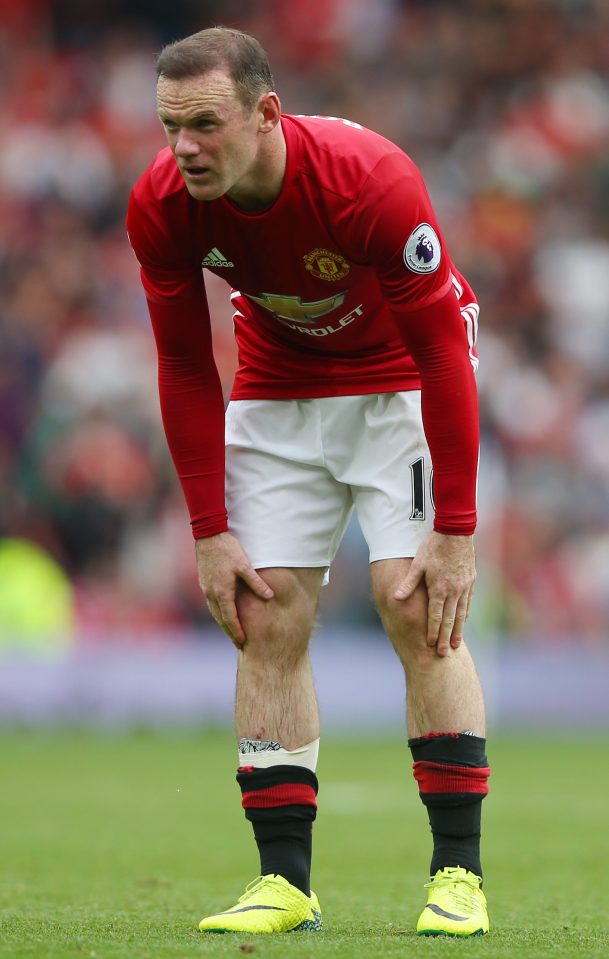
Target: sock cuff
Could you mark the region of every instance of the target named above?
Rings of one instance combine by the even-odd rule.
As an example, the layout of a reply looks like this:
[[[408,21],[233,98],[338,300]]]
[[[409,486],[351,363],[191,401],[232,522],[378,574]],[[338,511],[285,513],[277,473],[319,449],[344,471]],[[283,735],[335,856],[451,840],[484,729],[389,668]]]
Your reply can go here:
[[[488,767],[489,763],[485,753],[486,739],[466,733],[450,732],[446,733],[430,733],[424,736],[407,740],[415,764],[420,761],[437,763],[449,766],[476,767]]]
[[[424,802],[429,800],[438,804],[446,804],[449,796],[454,797],[454,801],[459,803],[474,802],[479,800],[489,793],[488,780],[491,771],[489,767],[468,767],[460,765],[451,765],[427,761],[418,761],[413,764],[414,776],[418,783],[421,797]]]
[[[314,818],[317,808],[316,798],[318,790],[318,781],[315,773],[304,767],[283,765],[260,769],[249,767],[240,767],[236,777],[242,793],[242,807],[247,810],[277,810],[278,815],[287,807],[300,807],[299,814],[304,814],[308,818]]]
[[[271,809],[281,807],[297,805],[302,806],[309,806],[317,810],[316,794],[312,787],[304,784],[283,784],[265,789],[242,792],[242,808]]]
[[[316,794],[318,790],[318,782],[316,774],[305,767],[289,765],[276,765],[266,768],[258,769],[252,766],[246,765],[238,768],[236,779],[242,791],[250,791],[254,789],[265,789],[288,784],[301,784],[311,787]]]

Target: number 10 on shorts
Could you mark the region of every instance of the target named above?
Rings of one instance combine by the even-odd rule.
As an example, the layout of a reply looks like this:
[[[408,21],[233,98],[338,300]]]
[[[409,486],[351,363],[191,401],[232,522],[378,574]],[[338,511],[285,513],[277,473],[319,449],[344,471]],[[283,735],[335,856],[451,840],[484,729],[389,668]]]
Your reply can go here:
[[[410,464],[412,497],[412,509],[410,517],[411,520],[423,521],[425,518],[425,492],[424,469],[424,457],[419,457]],[[432,506],[435,510],[434,492],[433,489],[433,468],[430,473],[429,486],[429,492]]]

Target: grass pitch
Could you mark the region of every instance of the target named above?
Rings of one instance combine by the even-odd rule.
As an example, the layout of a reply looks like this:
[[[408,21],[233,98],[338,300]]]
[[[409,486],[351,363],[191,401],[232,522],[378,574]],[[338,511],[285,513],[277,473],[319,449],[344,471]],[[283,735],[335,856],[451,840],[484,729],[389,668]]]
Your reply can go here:
[[[202,936],[195,927],[202,914],[230,906],[257,872],[255,846],[241,812],[234,774],[237,757],[231,735],[219,732],[102,734],[72,732],[0,732],[1,781],[0,798],[0,957],[69,959],[164,959],[168,957],[235,957],[251,952],[260,959],[386,959],[390,957],[484,956],[488,959],[609,957],[609,854],[606,823],[609,788],[609,745],[606,736],[565,739],[493,738],[488,749],[494,774],[484,812],[484,861],[492,927],[490,937],[466,941],[417,938],[412,930],[423,902],[430,843],[426,818],[410,774],[410,759],[403,739],[322,739],[320,809],[315,831],[314,885],[323,906],[325,929],[322,933],[264,937]]]

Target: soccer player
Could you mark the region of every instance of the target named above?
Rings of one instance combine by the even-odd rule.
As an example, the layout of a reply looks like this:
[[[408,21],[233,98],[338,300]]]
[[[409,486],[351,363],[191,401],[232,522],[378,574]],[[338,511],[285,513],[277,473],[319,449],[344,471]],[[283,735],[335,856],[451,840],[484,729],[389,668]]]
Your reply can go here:
[[[283,115],[265,53],[253,36],[214,27],[164,47],[158,59],[158,112],[169,142],[133,188],[126,225],[139,262],[158,350],[160,399],[167,440],[191,515],[200,583],[212,614],[239,650],[235,725],[239,744],[237,780],[260,854],[260,873],[234,907],[200,921],[201,931],[267,933],[321,927],[320,905],[310,886],[312,824],[316,814],[319,722],[308,651],[320,591],[354,506],[368,544],[374,600],[406,675],[409,743],[420,794],[429,816],[434,842],[427,902],[416,928],[420,934],[478,935],[489,930],[479,853],[481,802],[487,790],[483,700],[477,675],[463,638],[475,577],[474,548],[478,451],[475,337],[478,309],[472,289],[450,259],[420,173],[406,154],[386,139],[345,119]],[[226,416],[213,353],[202,266],[231,283],[239,366]]]

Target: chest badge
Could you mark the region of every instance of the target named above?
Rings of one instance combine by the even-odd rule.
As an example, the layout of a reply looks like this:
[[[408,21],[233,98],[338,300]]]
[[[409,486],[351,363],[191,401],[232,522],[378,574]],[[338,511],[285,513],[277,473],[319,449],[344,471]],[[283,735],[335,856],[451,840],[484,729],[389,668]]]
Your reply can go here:
[[[300,297],[287,295],[263,293],[260,297],[250,294],[246,294],[249,298],[275,315],[278,319],[307,324],[315,324],[318,320],[343,304],[346,294],[340,293],[320,301],[303,303]]]
[[[305,254],[303,258],[306,270],[314,277],[331,282],[338,281],[346,277],[350,270],[350,265],[343,256],[323,248],[316,248],[310,252]]]

